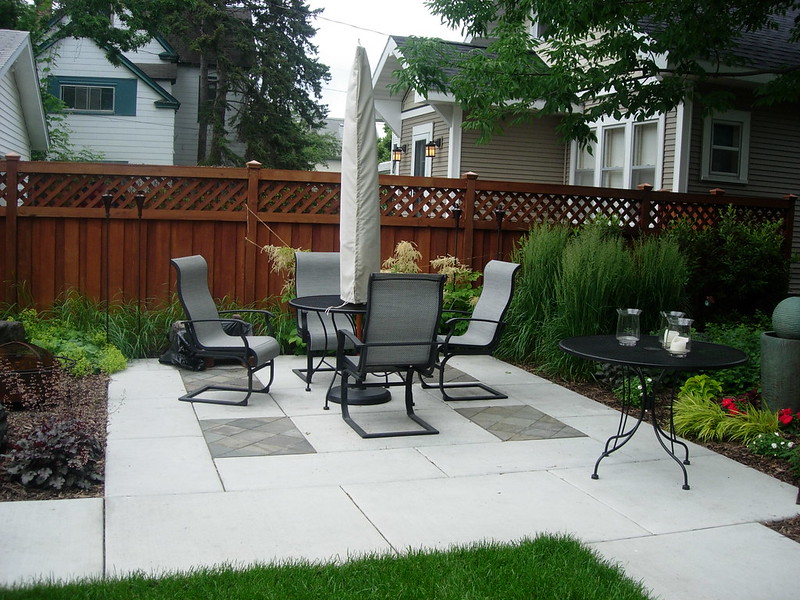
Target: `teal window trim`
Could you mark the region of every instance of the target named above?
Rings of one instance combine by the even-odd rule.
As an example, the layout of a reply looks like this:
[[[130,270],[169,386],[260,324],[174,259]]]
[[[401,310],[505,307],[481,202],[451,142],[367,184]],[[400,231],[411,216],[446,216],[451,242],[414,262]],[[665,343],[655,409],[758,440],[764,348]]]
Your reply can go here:
[[[89,114],[106,115],[111,114],[119,116],[136,116],[137,79],[60,76],[50,76],[48,80],[51,93],[58,98],[61,98],[61,85],[114,88],[114,111],[98,111],[82,110],[74,112],[81,114]]]

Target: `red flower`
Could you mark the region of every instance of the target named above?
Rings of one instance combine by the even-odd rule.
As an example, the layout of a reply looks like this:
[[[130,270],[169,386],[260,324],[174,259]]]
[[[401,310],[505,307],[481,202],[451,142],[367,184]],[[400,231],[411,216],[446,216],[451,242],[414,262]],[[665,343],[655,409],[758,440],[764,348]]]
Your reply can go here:
[[[784,425],[789,425],[792,421],[794,417],[790,408],[785,408],[778,411],[777,416],[779,421]]]

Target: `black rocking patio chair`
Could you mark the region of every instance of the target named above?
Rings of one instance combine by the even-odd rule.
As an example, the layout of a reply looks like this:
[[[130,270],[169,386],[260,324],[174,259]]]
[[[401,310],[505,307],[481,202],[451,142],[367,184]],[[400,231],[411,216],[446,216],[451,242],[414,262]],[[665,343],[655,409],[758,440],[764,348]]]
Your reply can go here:
[[[440,372],[438,386],[430,384],[420,377],[423,389],[438,387],[444,400],[479,400],[507,398],[507,395],[481,382],[445,382],[445,366],[452,357],[460,355],[490,355],[500,341],[504,325],[503,321],[513,296],[515,277],[521,265],[516,263],[492,260],[485,266],[483,278],[483,290],[470,317],[455,317],[446,321],[449,331],[446,335],[441,335],[437,338],[439,351],[441,358],[434,367]],[[486,393],[475,395],[449,395],[448,389],[479,388]],[[467,330],[461,335],[455,335],[457,323],[468,322]]]
[[[177,271],[177,292],[187,318],[185,325],[189,340],[198,356],[223,360],[232,358],[247,369],[247,388],[229,386],[207,385],[178,399],[183,401],[245,406],[253,393],[267,393],[274,378],[274,360],[280,353],[280,347],[273,335],[228,335],[222,325],[237,320],[220,318],[220,314],[237,313],[259,313],[266,317],[267,325],[272,334],[272,312],[260,310],[238,310],[218,311],[210,293],[208,285],[208,267],[204,257],[197,255],[179,258],[175,258],[170,261]],[[269,382],[261,389],[253,389],[254,374],[265,366],[270,368]],[[215,391],[243,392],[244,397],[240,399],[217,398],[207,393]]]
[[[374,273],[369,276],[367,308],[360,340],[349,330],[338,329],[337,369],[341,375],[340,399],[343,419],[363,438],[439,434],[437,430],[415,414],[412,387],[415,373],[432,373],[437,354],[436,335],[441,315],[444,275]],[[406,415],[421,427],[417,429],[369,433],[352,419],[348,402],[349,377],[361,382],[374,373],[400,373],[404,380]],[[355,355],[347,355],[348,342],[355,347]]]

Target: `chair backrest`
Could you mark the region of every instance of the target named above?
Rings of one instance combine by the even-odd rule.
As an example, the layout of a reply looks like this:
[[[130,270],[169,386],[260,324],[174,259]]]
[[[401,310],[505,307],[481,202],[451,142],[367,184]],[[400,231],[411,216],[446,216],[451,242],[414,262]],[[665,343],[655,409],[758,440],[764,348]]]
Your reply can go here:
[[[424,274],[372,273],[369,280],[367,313],[365,317],[362,338],[366,344],[377,343],[430,342],[430,345],[377,347],[368,348],[368,357],[361,359],[369,366],[389,365],[394,366],[411,366],[419,368],[429,368],[433,366],[437,353],[435,341],[442,310],[442,294],[445,277],[441,275]]]
[[[170,261],[177,271],[177,292],[187,318],[191,320],[220,319],[216,305],[210,293],[208,283],[208,268],[207,263],[203,256],[194,255],[180,258],[174,258]],[[219,345],[221,341],[230,338],[223,330],[221,323],[217,322],[198,323],[193,327],[198,343],[204,346],[214,346]]]
[[[486,264],[483,275],[483,287],[478,301],[471,315],[473,319],[482,319],[502,323],[513,296],[515,281],[515,276],[521,265],[517,263],[493,260]],[[469,338],[470,343],[491,346],[498,342],[502,331],[502,326],[491,322],[477,321],[471,321],[464,336]]]
[[[307,296],[340,294],[340,254],[336,252],[295,252],[295,283],[296,295],[300,297]]]

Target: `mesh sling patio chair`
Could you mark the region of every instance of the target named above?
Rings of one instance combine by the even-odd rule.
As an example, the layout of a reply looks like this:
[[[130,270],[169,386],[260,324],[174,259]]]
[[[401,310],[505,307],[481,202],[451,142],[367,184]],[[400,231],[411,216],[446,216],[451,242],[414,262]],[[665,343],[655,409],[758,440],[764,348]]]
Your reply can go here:
[[[439,434],[437,430],[415,414],[412,387],[415,372],[432,374],[437,355],[436,334],[441,316],[444,275],[372,273],[369,280],[367,308],[360,340],[350,331],[338,329],[337,368],[341,376],[340,390],[342,417],[362,438]],[[404,381],[406,415],[422,428],[383,432],[368,432],[352,419],[348,402],[349,377],[362,383],[370,373],[400,373]],[[355,348],[355,355],[346,354],[348,340]]]
[[[209,290],[208,283],[208,267],[204,258],[199,255],[175,258],[170,261],[177,271],[177,292],[187,318],[184,322],[187,333],[196,353],[200,356],[218,359],[234,359],[247,369],[247,388],[211,384],[180,397],[182,401],[245,406],[253,393],[267,393],[274,378],[274,358],[280,354],[280,347],[273,335],[229,335],[223,328],[223,324],[236,320],[220,318],[220,314],[237,313],[255,313],[263,315],[272,334],[272,312],[260,310],[238,310],[218,311]],[[254,374],[265,366],[270,368],[269,382],[261,389],[253,389]],[[242,392],[245,396],[240,399],[230,399],[209,395],[214,391]]]
[[[297,310],[297,331],[306,346],[307,366],[303,369],[292,369],[307,384],[306,391],[310,391],[310,386],[314,373],[335,371],[335,366],[326,362],[325,357],[329,354],[335,354],[337,342],[336,328],[348,329],[352,332],[352,323],[345,317],[341,315],[337,318],[332,314]],[[336,252],[296,252],[295,257],[295,288],[297,297],[324,295],[340,295],[340,254]],[[318,364],[314,365],[314,356],[319,356]]]
[[[515,277],[521,265],[516,263],[492,260],[485,266],[483,278],[483,290],[470,317],[455,317],[447,320],[448,333],[438,337],[440,359],[435,366],[439,373],[438,386],[427,383],[420,377],[423,388],[427,389],[438,387],[444,400],[479,400],[508,398],[505,394],[481,382],[445,382],[445,366],[452,357],[459,355],[490,355],[500,341],[504,325],[503,321],[513,296]],[[449,389],[478,388],[486,393],[475,395],[466,395],[453,396],[447,393]],[[455,335],[456,326],[462,322],[468,322],[467,330],[461,335]]]

